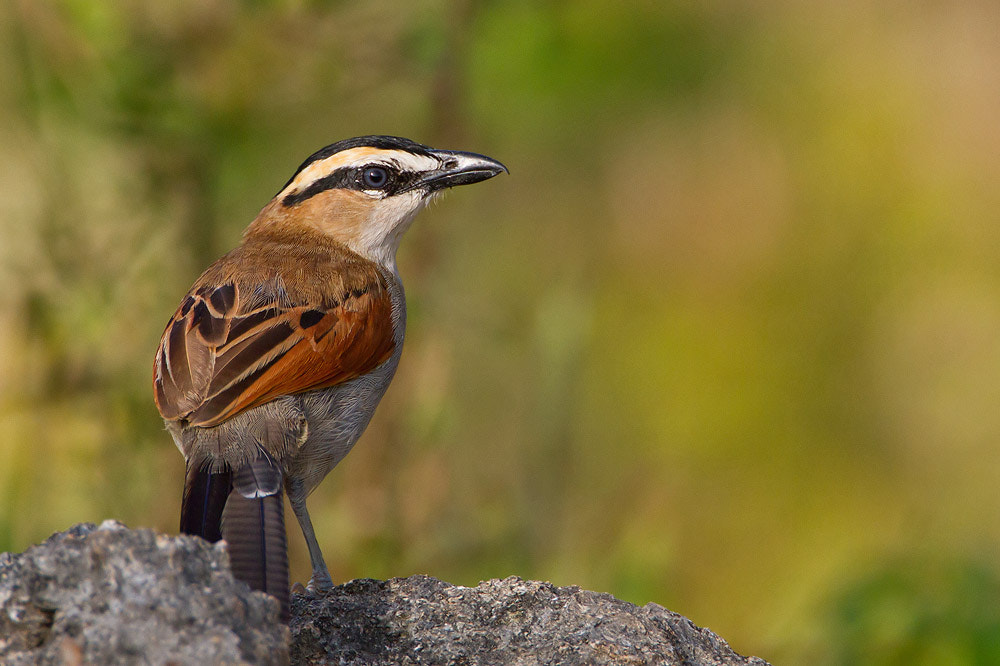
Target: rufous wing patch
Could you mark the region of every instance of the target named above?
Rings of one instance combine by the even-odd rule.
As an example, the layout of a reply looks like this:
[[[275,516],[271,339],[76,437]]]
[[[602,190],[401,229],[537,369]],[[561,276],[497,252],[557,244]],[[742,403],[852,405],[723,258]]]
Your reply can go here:
[[[166,328],[157,353],[154,371],[154,394],[159,411],[165,419],[184,420],[188,426],[213,427],[243,411],[282,396],[330,386],[364,375],[389,358],[394,348],[391,299],[383,280],[374,280],[364,288],[356,288],[320,305],[311,303],[288,305],[285,297],[261,305],[258,299],[245,299],[254,309],[247,311],[242,308],[238,281],[213,288],[197,288],[182,304]]]

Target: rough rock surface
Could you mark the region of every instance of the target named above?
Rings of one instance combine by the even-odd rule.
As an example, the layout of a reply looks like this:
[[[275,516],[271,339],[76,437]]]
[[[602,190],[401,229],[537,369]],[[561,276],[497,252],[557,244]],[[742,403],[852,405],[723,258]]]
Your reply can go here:
[[[145,530],[130,530],[110,520],[100,526],[79,525],[17,555],[0,553],[0,664],[287,664],[370,664],[441,664],[470,666],[564,664],[767,665],[763,660],[738,656],[720,637],[653,603],[640,608],[605,594],[514,578],[487,581],[474,588],[458,587],[423,575],[385,581],[357,580],[323,593],[293,594],[291,627],[278,624],[278,602],[232,579],[225,547],[190,537],[172,537]]]
[[[691,623],[688,619],[652,603],[641,608],[605,594],[513,577],[483,582],[476,588],[457,587],[424,575],[382,582],[371,579],[351,581],[324,594],[304,593],[292,597],[292,664],[339,664],[345,666],[407,664],[445,664],[474,666],[619,664],[626,665],[767,665],[764,660],[739,656],[718,636]]]
[[[16,555],[0,553],[0,664],[184,664],[287,663],[287,629],[278,623],[278,601],[233,580],[225,549],[195,538],[166,536],[147,529],[131,530],[111,520],[99,526],[80,524]]]

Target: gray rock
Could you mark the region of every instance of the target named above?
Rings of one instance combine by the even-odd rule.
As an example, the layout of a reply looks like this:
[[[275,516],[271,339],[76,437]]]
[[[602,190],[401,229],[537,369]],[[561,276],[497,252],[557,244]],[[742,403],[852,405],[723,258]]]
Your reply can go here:
[[[640,608],[605,594],[515,578],[487,581],[474,588],[458,587],[423,575],[385,581],[357,580],[323,593],[293,594],[291,627],[278,624],[278,602],[232,579],[224,544],[213,546],[198,538],[165,536],[149,530],[130,530],[110,520],[100,526],[79,525],[17,555],[0,553],[0,664],[288,664],[338,664],[342,665],[441,664],[471,666],[565,664],[767,665],[763,660],[738,656],[720,637],[653,603]]]
[[[425,575],[387,581],[357,580],[337,587],[325,594],[303,593],[292,596],[292,664],[339,664],[343,666],[406,664],[441,664],[470,666],[619,664],[638,665],[746,665],[767,666],[764,660],[739,656],[721,638],[681,616],[652,603],[641,608],[605,594],[513,577],[483,582],[476,588],[457,587]]]
[[[80,524],[16,555],[0,553],[0,664],[261,664],[288,663],[287,629],[278,623],[278,603],[273,599],[233,580],[226,551],[197,538],[164,536],[151,530],[130,530],[111,520],[99,526]]]

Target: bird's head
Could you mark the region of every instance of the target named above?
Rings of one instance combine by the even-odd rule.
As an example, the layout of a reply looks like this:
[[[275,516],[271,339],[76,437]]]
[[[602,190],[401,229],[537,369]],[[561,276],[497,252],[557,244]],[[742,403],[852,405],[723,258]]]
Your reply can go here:
[[[404,138],[377,135],[353,138],[332,144],[311,155],[298,169],[248,230],[248,234],[263,230],[272,225],[300,225],[318,230],[334,238],[359,254],[389,267],[393,267],[400,238],[418,212],[436,195],[450,187],[478,182],[508,171],[503,164],[486,156],[468,152],[433,149]]]

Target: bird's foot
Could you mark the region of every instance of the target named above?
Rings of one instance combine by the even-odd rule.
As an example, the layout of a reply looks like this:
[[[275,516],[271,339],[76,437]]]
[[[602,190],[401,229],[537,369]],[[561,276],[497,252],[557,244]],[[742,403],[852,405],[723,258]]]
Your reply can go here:
[[[307,586],[306,586],[309,592],[325,592],[329,590],[333,587],[333,583],[329,573],[324,571],[325,572],[314,572],[314,573]]]

